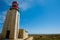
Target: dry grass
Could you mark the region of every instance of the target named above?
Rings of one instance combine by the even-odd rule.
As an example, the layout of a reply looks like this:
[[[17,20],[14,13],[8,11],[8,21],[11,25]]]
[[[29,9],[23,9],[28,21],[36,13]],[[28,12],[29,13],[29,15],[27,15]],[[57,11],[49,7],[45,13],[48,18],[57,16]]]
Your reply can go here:
[[[42,35],[32,34],[28,36],[33,36],[34,40],[60,40],[60,34],[53,34],[43,35],[45,34]]]

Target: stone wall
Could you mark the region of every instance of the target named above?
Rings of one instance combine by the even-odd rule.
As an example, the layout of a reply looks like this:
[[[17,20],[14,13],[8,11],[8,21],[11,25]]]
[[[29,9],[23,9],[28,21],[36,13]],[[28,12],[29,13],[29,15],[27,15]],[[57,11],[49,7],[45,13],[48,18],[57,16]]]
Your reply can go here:
[[[23,38],[23,30],[21,29],[19,29],[19,34],[18,38],[21,39]]]
[[[28,38],[28,32],[22,29],[19,30],[19,34],[18,38],[22,38],[23,39]]]
[[[23,30],[23,38],[25,38],[23,39],[28,38],[28,32],[25,30]]]

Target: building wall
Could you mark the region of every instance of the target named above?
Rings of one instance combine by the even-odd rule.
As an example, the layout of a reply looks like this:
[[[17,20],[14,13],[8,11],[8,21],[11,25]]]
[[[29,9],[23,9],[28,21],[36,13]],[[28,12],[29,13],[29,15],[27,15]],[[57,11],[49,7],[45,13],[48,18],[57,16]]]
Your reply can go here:
[[[24,38],[28,38],[28,32],[22,29],[20,29],[19,32],[19,38],[26,39]]]
[[[23,30],[23,37],[24,39],[28,38],[28,32],[25,30]]]
[[[21,39],[23,38],[23,30],[21,29],[19,29],[19,34],[18,38]]]

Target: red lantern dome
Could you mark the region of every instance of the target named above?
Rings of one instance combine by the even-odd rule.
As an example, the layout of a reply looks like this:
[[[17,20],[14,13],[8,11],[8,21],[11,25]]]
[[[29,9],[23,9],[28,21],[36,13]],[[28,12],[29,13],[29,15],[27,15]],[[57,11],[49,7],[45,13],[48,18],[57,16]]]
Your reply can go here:
[[[13,1],[12,6],[11,8],[14,9],[18,10],[18,2],[17,1]]]
[[[13,4],[18,4],[18,2],[17,1],[13,1],[12,5]]]

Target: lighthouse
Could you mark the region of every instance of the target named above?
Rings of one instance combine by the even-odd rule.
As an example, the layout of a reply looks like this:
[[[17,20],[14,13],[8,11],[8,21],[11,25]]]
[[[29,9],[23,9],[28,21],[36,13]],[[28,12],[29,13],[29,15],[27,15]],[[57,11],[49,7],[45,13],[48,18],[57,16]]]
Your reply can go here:
[[[19,28],[19,19],[20,15],[18,11],[18,2],[14,1],[13,0],[12,5],[8,11],[6,17],[3,30],[2,33],[3,38],[10,39],[17,39],[18,38]]]
[[[20,20],[19,22],[20,18],[20,14],[19,11],[18,2],[17,1],[13,1],[12,4],[12,5],[8,11],[7,12],[6,19],[5,20],[3,29],[1,34],[0,35],[0,40],[34,40],[32,39],[34,38],[29,36],[27,31],[23,29],[20,29],[19,26],[20,22],[19,24]]]

